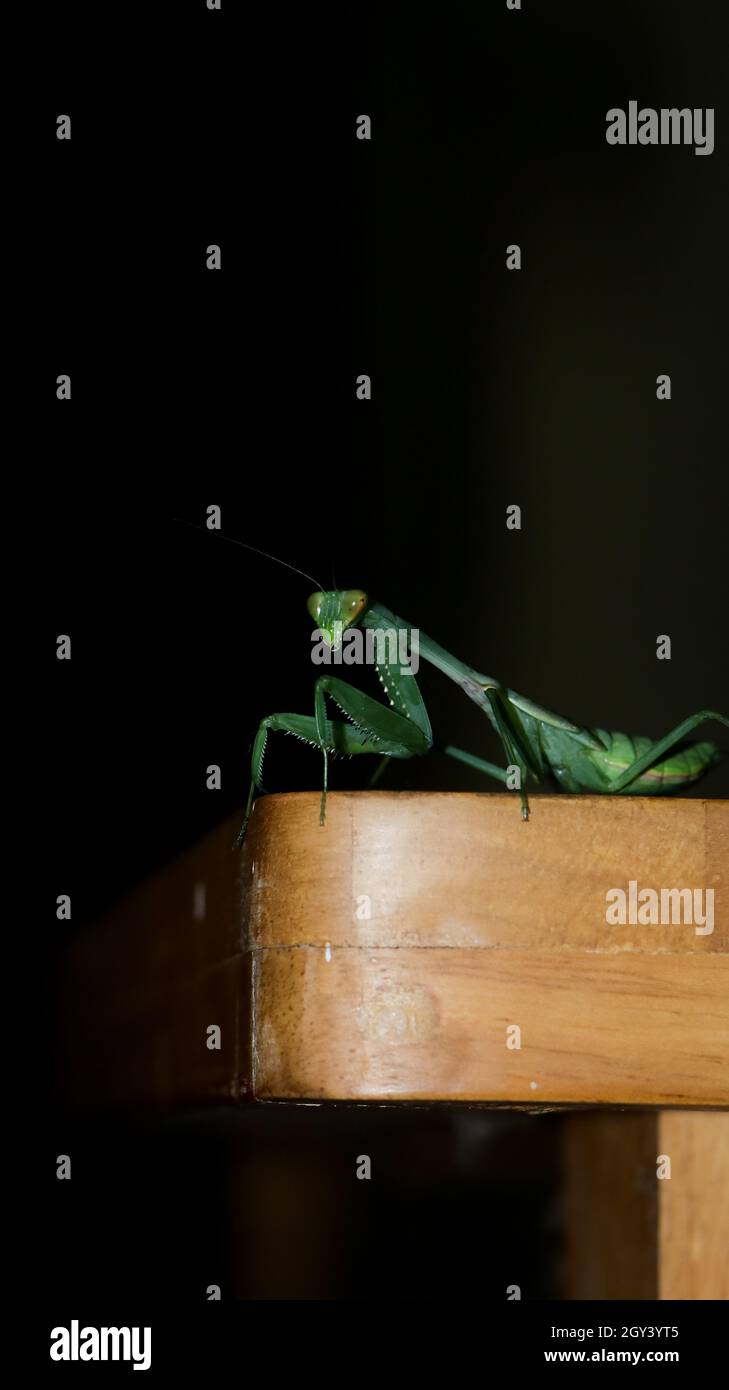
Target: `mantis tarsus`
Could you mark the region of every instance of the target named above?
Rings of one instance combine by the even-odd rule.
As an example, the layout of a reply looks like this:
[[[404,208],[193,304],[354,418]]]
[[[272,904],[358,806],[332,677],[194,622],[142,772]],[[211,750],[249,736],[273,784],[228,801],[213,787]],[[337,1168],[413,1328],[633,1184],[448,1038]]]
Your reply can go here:
[[[390,705],[386,706],[334,675],[324,674],[315,681],[313,715],[273,714],[263,719],[254,740],[251,764],[251,783],[244,820],[237,843],[243,840],[257,790],[262,790],[262,767],[269,730],[290,733],[322,750],[324,765],[320,820],[324,824],[330,755],[339,753],[404,759],[428,753],[433,747],[520,792],[523,820],[529,817],[526,782],[541,783],[551,777],[569,793],[630,794],[670,794],[695,781],[722,756],[713,742],[684,743],[687,736],[704,721],[717,720],[729,728],[729,719],[715,711],[703,710],[685,719],[659,741],[582,727],[549,711],[460,661],[418,630],[418,654],[459,685],[484,712],[500,741],[509,766],[505,769],[450,744],[435,744],[428,714],[413,673],[402,671],[400,661],[381,648],[375,664]],[[367,596],[362,590],[335,590],[312,593],[307,610],[330,645],[351,627],[410,634],[413,627]],[[327,697],[345,717],[345,721],[327,716]]]

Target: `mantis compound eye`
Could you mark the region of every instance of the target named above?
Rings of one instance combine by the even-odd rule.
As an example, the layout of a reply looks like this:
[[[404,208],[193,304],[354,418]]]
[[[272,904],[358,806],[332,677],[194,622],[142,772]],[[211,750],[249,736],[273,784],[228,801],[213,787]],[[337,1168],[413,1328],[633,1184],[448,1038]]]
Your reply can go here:
[[[314,622],[318,625],[323,609],[323,600],[324,596],[322,592],[316,592],[311,595],[307,601],[307,611]]]
[[[342,621],[346,625],[356,622],[363,612],[367,604],[367,596],[362,590],[350,590],[342,592],[341,603]]]

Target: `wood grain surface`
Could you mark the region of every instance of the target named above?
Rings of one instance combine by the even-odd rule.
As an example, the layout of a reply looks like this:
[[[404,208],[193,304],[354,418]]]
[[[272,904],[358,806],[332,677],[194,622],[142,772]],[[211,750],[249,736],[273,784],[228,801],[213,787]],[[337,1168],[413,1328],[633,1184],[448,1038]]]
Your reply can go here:
[[[568,1115],[564,1121],[564,1182],[566,1230],[565,1297],[574,1299],[729,1300],[729,1117],[727,1113],[667,1110],[658,1112],[624,1113],[608,1111]]]
[[[671,1111],[660,1114],[658,1153],[670,1159],[670,1178],[660,1182],[658,1246],[658,1296],[662,1299],[729,1299],[729,1115]]]
[[[536,796],[526,825],[513,795],[370,793],[330,795],[326,825],[320,826],[318,793],[279,794],[258,800],[243,851],[232,851],[238,818],[224,823],[72,942],[66,965],[62,1035],[67,1092],[82,1103],[133,1104],[221,1099],[475,1102],[538,1107],[561,1105],[725,1106],[729,1101],[729,925],[725,903],[729,855],[729,803],[697,800]],[[714,931],[699,935],[692,924],[615,926],[605,923],[607,889],[627,887],[631,878],[641,887],[714,890]],[[205,1031],[213,1023],[221,1028],[221,1049],[208,1051]]]
[[[533,797],[530,822],[522,822],[513,796],[369,793],[331,796],[325,827],[318,824],[318,796],[303,794],[271,797],[258,802],[246,843],[242,880],[254,979],[253,1089],[260,1098],[469,1101],[526,1104],[605,1104],[719,1106],[729,1103],[729,933],[724,892],[729,853],[729,808],[726,803],[645,798]],[[695,924],[607,925],[606,892],[633,879],[639,888],[713,890],[714,931],[698,934]],[[507,1046],[518,1026],[521,1047]]]

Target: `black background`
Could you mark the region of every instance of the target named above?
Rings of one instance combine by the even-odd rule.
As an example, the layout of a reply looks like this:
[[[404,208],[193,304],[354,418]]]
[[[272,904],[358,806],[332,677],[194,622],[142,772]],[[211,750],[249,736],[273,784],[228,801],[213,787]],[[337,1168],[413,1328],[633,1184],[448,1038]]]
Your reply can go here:
[[[46,896],[38,892],[39,920],[52,919],[51,975],[66,936],[244,802],[250,742],[262,714],[313,708],[306,580],[191,527],[219,504],[225,531],[312,573],[322,586],[362,587],[470,663],[581,723],[659,736],[694,710],[729,707],[725,651],[727,196],[725,6],[717,3],[529,3],[513,14],[500,4],[255,7],[227,2],[218,14],[199,3],[49,7],[17,57],[37,98],[32,115],[32,273],[25,279],[29,329],[21,351],[31,389],[19,475],[34,518],[32,573],[41,575],[38,635],[47,718],[40,730],[37,788],[48,824]],[[55,1108],[47,1152],[74,1145],[84,1179],[48,1195],[76,1288],[125,1286],[143,1276],[127,1219],[135,1211],[146,1228],[146,1266],[153,1289],[181,1295],[212,1280],[200,1250],[238,1265],[241,1296],[361,1295],[384,1230],[430,1232],[405,1246],[404,1266],[441,1294],[468,1263],[474,1211],[497,1249],[513,1238],[496,1191],[459,1166],[459,1125],[476,1125],[480,1144],[507,1143],[517,1171],[524,1146],[545,1151],[528,1175],[520,1260],[543,1295],[558,1278],[541,1225],[555,1171],[551,1119],[331,1113],[315,1126],[309,1111],[184,1120],[184,1135],[72,1117]],[[306,1273],[269,1254],[230,1255],[222,1191],[231,1153],[279,1155],[339,1193],[337,1173],[366,1133],[391,1172],[335,1260],[317,1259],[317,1227],[303,1227],[311,1258]],[[650,106],[716,107],[716,150],[607,146],[604,113],[633,99]],[[480,714],[436,673],[421,672],[435,732],[489,758],[499,755]],[[387,787],[494,790],[468,770],[434,756],[390,769]],[[265,784],[272,790],[319,786],[320,758],[289,740],[271,741]],[[78,1243],[95,1204],[111,1202],[119,1220]],[[46,907],[59,891],[72,894],[74,922],[66,929]],[[356,763],[335,765],[334,786],[362,786],[367,773]],[[442,1158],[422,1185],[413,1156],[434,1143]],[[695,795],[727,795],[727,766],[702,781]],[[72,662],[55,661],[56,634],[72,635]],[[355,117],[372,114],[373,141],[354,139]],[[372,374],[373,401],[354,399],[358,373]],[[522,272],[506,272],[505,246],[522,245]],[[55,400],[56,375],[72,374],[72,402]],[[222,766],[223,791],[205,790],[207,764]],[[670,373],[674,399],[657,402],[656,375]],[[222,272],[204,269],[208,244],[221,244]],[[506,531],[505,508],[522,505],[522,532]],[[57,114],[72,116],[72,142],[55,139]],[[188,1213],[185,1241],[170,1239],[181,1202]],[[656,660],[656,636],[671,635],[672,661]],[[481,1270],[501,1288],[503,1261]]]

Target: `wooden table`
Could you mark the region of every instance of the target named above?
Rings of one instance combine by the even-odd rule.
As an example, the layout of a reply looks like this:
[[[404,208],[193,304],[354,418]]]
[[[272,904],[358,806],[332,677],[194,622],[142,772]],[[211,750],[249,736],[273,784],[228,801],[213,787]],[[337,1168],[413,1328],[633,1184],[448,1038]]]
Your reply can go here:
[[[552,796],[533,797],[528,824],[511,795],[371,793],[331,794],[325,827],[319,826],[318,794],[277,795],[258,801],[243,851],[231,850],[237,823],[226,823],[145,884],[75,942],[68,958],[64,1036],[69,1097],[76,1104],[181,1106],[205,1100],[505,1105],[536,1110],[564,1108],[570,1291],[583,1297],[729,1298],[729,1115],[729,976],[729,803],[720,801]],[[615,890],[624,889],[628,908],[643,890],[699,889],[700,920],[620,923],[605,920]],[[714,922],[701,923],[709,889],[714,895]],[[675,916],[680,899],[665,899]]]

